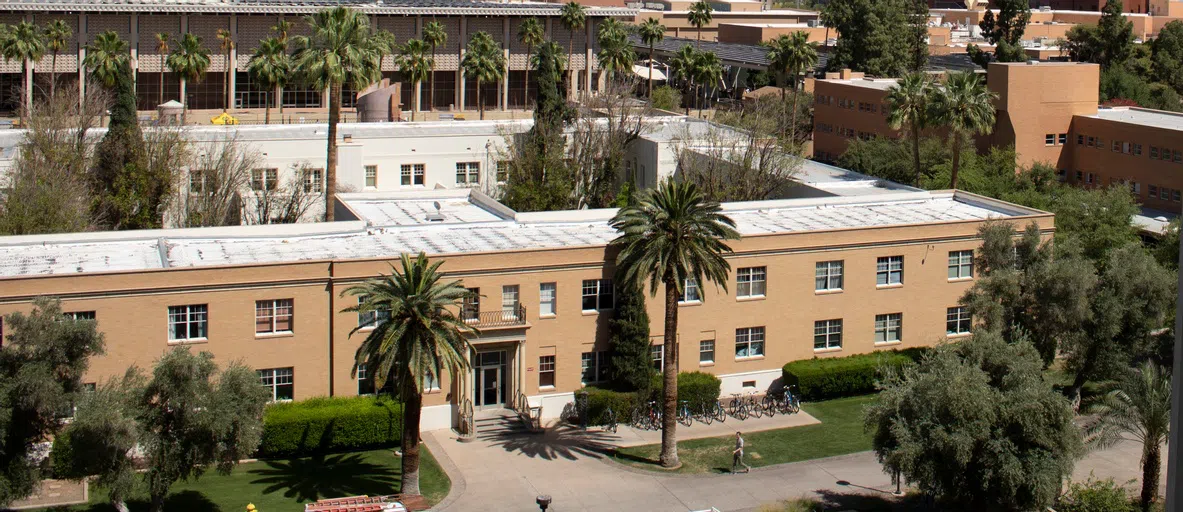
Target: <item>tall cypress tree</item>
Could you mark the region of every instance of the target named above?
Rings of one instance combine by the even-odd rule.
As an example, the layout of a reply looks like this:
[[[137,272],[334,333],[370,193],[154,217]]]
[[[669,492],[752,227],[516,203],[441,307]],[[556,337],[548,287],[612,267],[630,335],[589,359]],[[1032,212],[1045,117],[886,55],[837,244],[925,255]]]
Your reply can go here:
[[[610,378],[614,388],[623,391],[646,389],[650,386],[655,372],[650,346],[649,318],[647,313],[643,288],[638,284],[630,284],[617,277],[618,286],[614,317],[609,321],[610,337]]]

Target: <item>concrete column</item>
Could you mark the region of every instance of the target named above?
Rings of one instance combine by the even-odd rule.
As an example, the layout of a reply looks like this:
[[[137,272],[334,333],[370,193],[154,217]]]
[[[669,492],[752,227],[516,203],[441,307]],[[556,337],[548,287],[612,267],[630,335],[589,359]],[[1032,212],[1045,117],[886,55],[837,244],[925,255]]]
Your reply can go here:
[[[25,59],[23,65],[25,70],[24,89],[24,107],[28,113],[31,113],[32,107],[33,85],[34,81],[35,67],[36,63],[29,59]],[[34,23],[32,14],[26,14],[24,20],[30,23]]]
[[[231,39],[233,46],[230,50],[230,62],[227,63],[227,73],[229,73],[228,92],[227,105],[232,109],[235,105],[234,101],[236,89],[237,56],[238,42],[238,32],[237,15],[235,14],[230,17],[230,25]]]
[[[185,80],[179,80],[179,90],[180,102],[185,106],[186,110],[189,106],[187,99],[187,84]],[[180,33],[182,36],[188,32],[188,15],[184,13],[181,17]]]
[[[456,97],[457,109],[462,112],[465,110],[465,77],[462,65],[459,64],[463,62],[466,49],[467,17],[461,16],[459,26],[459,55],[456,84]]]
[[[87,53],[85,48],[87,29],[87,14],[79,14],[78,27],[78,31],[75,35],[78,45],[78,72],[79,94],[79,108],[82,109],[85,104],[86,69],[83,63]]]
[[[505,61],[504,76],[501,85],[501,104],[502,110],[509,110],[508,103],[510,76],[510,71],[511,67],[509,62],[510,56],[510,47],[511,43],[510,24],[509,17],[504,17],[503,22],[504,45],[503,52]]]
[[[586,36],[585,37],[585,62],[584,67],[585,71],[584,82],[584,89],[589,95],[592,90],[591,85],[591,72],[593,53],[592,45],[593,37],[593,19],[590,17],[585,25]]]
[[[130,62],[133,84],[133,95],[136,91],[138,86],[138,49],[139,39],[138,14],[132,14],[130,17],[130,56],[131,54]]]

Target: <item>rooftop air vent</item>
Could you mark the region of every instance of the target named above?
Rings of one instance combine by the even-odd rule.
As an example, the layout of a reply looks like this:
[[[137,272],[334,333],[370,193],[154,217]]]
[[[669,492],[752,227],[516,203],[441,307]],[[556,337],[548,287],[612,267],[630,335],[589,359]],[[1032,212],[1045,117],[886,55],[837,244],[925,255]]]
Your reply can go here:
[[[437,212],[427,214],[426,219],[429,222],[443,222],[445,219],[441,211],[441,207],[439,202],[435,201],[433,204]]]

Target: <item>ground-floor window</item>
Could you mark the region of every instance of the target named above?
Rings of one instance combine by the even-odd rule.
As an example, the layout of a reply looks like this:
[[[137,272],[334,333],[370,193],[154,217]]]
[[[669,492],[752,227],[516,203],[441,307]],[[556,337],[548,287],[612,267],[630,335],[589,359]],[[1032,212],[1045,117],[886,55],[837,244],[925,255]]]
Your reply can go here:
[[[294,395],[294,372],[292,367],[286,368],[262,369],[257,370],[261,384],[271,392],[271,401],[281,401],[292,400]]]
[[[539,363],[539,387],[555,387],[555,356],[550,355],[548,356],[540,356]]]
[[[609,364],[608,351],[582,352],[581,363],[581,381],[585,384],[604,382],[608,381]]]
[[[651,352],[654,368],[657,372],[662,372],[664,367],[664,345],[651,345]]]

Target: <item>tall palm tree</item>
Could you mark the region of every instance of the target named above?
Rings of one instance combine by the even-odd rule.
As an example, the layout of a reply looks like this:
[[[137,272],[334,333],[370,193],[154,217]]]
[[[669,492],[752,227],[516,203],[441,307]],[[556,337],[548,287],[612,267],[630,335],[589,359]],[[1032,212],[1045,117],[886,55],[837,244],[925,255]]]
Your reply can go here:
[[[290,65],[289,42],[289,35],[291,31],[292,23],[281,18],[275,25],[271,27],[271,30],[276,33],[276,38],[279,42],[285,55],[289,55],[289,63]],[[276,86],[275,94],[277,110],[282,122],[283,104],[282,95],[286,83]],[[290,82],[291,75],[289,73],[288,77]]]
[[[224,112],[230,108],[231,100],[229,92],[230,75],[236,67],[231,61],[231,53],[235,46],[234,40],[230,31],[226,29],[218,29],[216,36],[220,43],[220,48],[224,59],[225,71],[223,79],[223,98],[225,102]]]
[[[693,47],[687,45],[680,48],[668,62],[671,78],[677,78],[682,81],[683,87],[683,98],[685,111],[685,115],[689,117],[690,111],[690,105],[689,100],[696,75],[696,68],[699,58],[699,52]]]
[[[191,33],[186,33],[182,37],[173,51],[166,60],[167,67],[172,71],[178,74],[181,90],[184,91],[187,83],[198,83],[205,77],[205,73],[211,63],[209,51],[202,45],[201,38]],[[182,96],[183,109],[182,114],[182,125],[187,121],[187,111],[189,104],[186,97]]]
[[[932,81],[926,73],[919,72],[906,75],[890,88],[886,97],[886,101],[889,111],[887,120],[890,126],[897,130],[906,125],[912,140],[912,148],[915,177],[914,185],[919,187],[922,174],[919,147],[920,131],[927,126],[929,119],[929,109],[933,92]]]
[[[560,11],[560,21],[565,28],[569,31],[569,42],[567,63],[566,67],[568,71],[567,77],[568,81],[568,89],[571,89],[572,83],[576,81],[573,76],[574,70],[572,67],[573,51],[573,43],[575,31],[584,28],[586,24],[586,8],[574,0],[563,6]],[[574,90],[578,89],[577,83]]]
[[[68,49],[69,42],[73,34],[71,26],[62,19],[56,19],[47,24],[43,30],[44,38],[51,53],[51,72],[50,95],[52,99],[56,94],[56,73],[57,71],[56,62],[58,54],[63,51]]]
[[[723,68],[722,61],[714,51],[707,51],[705,52],[698,52],[698,57],[694,66],[695,80],[703,90],[702,97],[702,101],[699,105],[699,110],[700,118],[703,117],[703,109],[705,105],[709,87],[717,85],[722,78],[723,72]]]
[[[937,90],[934,97],[935,124],[946,127],[950,130],[952,156],[951,179],[950,188],[957,188],[961,146],[970,137],[976,134],[987,134],[992,131],[995,120],[995,108],[992,101],[998,96],[987,89],[983,81],[974,72],[955,72],[950,73],[944,87]]]
[[[292,66],[290,57],[287,53],[286,47],[277,36],[260,41],[260,46],[254,50],[253,54],[247,65],[247,70],[257,84],[265,90],[265,124],[270,124],[271,99],[273,95],[277,102],[279,101],[279,91],[289,80]]]
[[[687,14],[688,22],[697,29],[697,44],[701,44],[701,31],[704,26],[710,24],[713,18],[713,8],[707,0],[699,0],[692,4]]]
[[[20,62],[22,67],[21,77],[22,107],[21,120],[23,126],[27,118],[27,111],[31,108],[32,90],[27,85],[29,81],[27,77],[33,72],[31,66],[43,56],[45,51],[45,43],[36,26],[29,22],[23,21],[3,32],[4,37],[0,41],[0,52],[6,60]]]
[[[499,46],[487,32],[482,31],[475,33],[467,45],[466,52],[461,64],[465,72],[465,76],[473,76],[477,82],[476,88],[478,108],[480,119],[484,120],[484,104],[481,98],[481,92],[482,84],[486,82],[496,82],[503,78],[505,65],[504,55]]]
[[[787,75],[791,78],[791,84],[794,91],[791,119],[792,142],[796,143],[796,127],[799,99],[798,88],[799,78],[802,72],[817,65],[818,57],[816,50],[808,41],[808,34],[798,31],[791,35],[783,34],[770,41],[763,43],[768,50],[768,58],[771,63],[771,68],[776,71],[779,77]],[[782,106],[785,99],[785,88],[782,81]]]
[[[428,78],[434,66],[434,60],[430,57],[428,45],[424,41],[417,39],[411,39],[399,47],[399,54],[395,59],[395,63],[402,75],[411,82],[412,91],[417,91],[420,84]],[[415,100],[411,120],[415,122],[415,113],[421,109],[421,94],[414,93]]]
[[[158,104],[164,104],[164,76],[166,67],[165,60],[170,51],[170,34],[163,32],[155,34],[156,42],[157,40],[156,49],[160,57],[159,86],[159,97]]]
[[[648,18],[642,24],[638,26],[637,30],[644,44],[648,46],[649,50],[648,57],[648,96],[648,104],[652,107],[653,75],[653,64],[655,45],[664,39],[666,27],[659,22],[657,18]]]
[[[434,68],[436,51],[438,47],[446,43],[447,39],[447,32],[442,24],[437,21],[432,21],[423,26],[422,34],[423,40],[430,48],[431,64],[432,62],[429,80],[429,86],[430,92],[428,106],[429,110],[434,110],[435,91],[434,84]]]
[[[97,35],[92,43],[86,47],[86,56],[83,62],[84,66],[89,72],[91,77],[97,80],[99,84],[108,89],[114,88],[120,76],[120,71],[128,62],[130,58],[129,43],[121,39],[115,31],[110,30]]]
[[[403,404],[402,459],[402,479],[400,493],[407,495],[420,495],[419,476],[420,454],[419,447],[422,392],[427,374],[439,379],[445,372],[453,378],[468,369],[466,355],[470,349],[468,337],[477,333],[456,315],[468,293],[459,281],[443,281],[438,269],[442,261],[430,262],[422,252],[413,260],[405,253],[400,256],[401,271],[392,267],[392,273],[346,289],[342,294],[360,297],[360,303],[343,311],[377,316],[382,312],[388,319],[377,324],[360,326],[351,331],[350,336],[364,328],[373,327],[356,351],[353,375],[363,366],[370,377],[379,383],[394,382],[396,396]]]
[[[1107,448],[1122,440],[1128,439],[1142,443],[1142,476],[1141,507],[1147,512],[1158,495],[1158,485],[1161,467],[1161,446],[1167,442],[1170,431],[1172,392],[1170,372],[1151,362],[1146,362],[1136,370],[1132,370],[1120,382],[1117,388],[1105,395],[1089,409],[1096,417],[1096,421],[1086,429],[1086,439],[1091,447]]]
[[[347,83],[355,90],[360,90],[381,79],[381,62],[383,55],[389,51],[382,36],[377,35],[366,15],[360,11],[343,7],[325,8],[305,18],[313,34],[295,38],[294,66],[302,81],[317,90],[329,90],[329,117],[328,121],[325,201],[325,220],[334,221],[334,212],[338,158],[337,149],[337,133],[340,116],[342,87]]]
[[[546,39],[545,29],[541,23],[537,18],[531,17],[523,21],[519,27],[518,35],[519,41],[527,46],[527,64],[525,69],[523,105],[529,105],[529,71],[533,57],[533,49],[537,46],[543,43]]]
[[[629,43],[627,29],[623,24],[609,17],[601,23],[597,34],[600,50],[597,56],[600,67],[608,72],[610,76],[618,72],[626,72],[630,71],[636,56]]]
[[[677,371],[677,346],[678,300],[686,282],[693,279],[697,283],[714,282],[726,291],[730,267],[723,255],[732,251],[724,241],[739,238],[734,221],[720,212],[720,204],[706,200],[693,183],[665,180],[654,189],[644,191],[636,203],[622,208],[610,222],[620,235],[612,242],[621,248],[616,260],[617,268],[623,270],[624,286],[642,286],[648,280],[651,295],[656,295],[659,285],[663,287],[665,299],[663,377],[663,404],[661,464],[665,467],[675,467],[679,465],[676,441]]]

